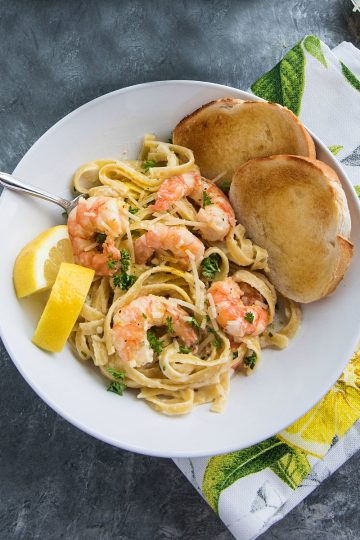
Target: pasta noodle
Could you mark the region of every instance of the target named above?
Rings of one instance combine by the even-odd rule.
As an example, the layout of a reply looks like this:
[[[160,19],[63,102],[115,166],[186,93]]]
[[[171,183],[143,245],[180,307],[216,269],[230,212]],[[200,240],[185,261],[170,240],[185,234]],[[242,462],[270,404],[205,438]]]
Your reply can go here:
[[[159,189],[165,180],[189,174],[199,174],[191,150],[176,145],[155,140],[154,135],[147,135],[138,160],[94,160],[79,168],[73,179],[76,190],[90,197],[109,197],[118,201],[125,220],[122,234],[114,238],[114,245],[121,255],[126,254],[126,266],[120,267],[118,274],[96,275],[70,339],[76,353],[83,360],[91,360],[112,383],[116,383],[119,373],[123,374],[126,386],[138,390],[137,397],[147,402],[158,411],[170,415],[186,414],[199,404],[211,403],[211,411],[223,412],[229,392],[231,376],[235,371],[249,376],[259,364],[262,347],[284,348],[294,335],[301,319],[300,308],[291,300],[281,299],[283,324],[278,323],[276,315],[277,296],[274,288],[267,278],[267,252],[247,239],[244,227],[229,218],[229,229],[222,238],[209,239],[209,224],[201,213],[207,205],[216,204],[204,195],[204,202],[181,195],[162,211],[152,207],[159,197]],[[122,354],[116,332],[123,329],[125,317],[134,309],[134,322],[137,316],[135,306],[143,305],[144,327],[141,345],[150,359],[137,353],[136,347],[130,360]],[[223,324],[220,311],[235,301],[231,297],[223,303],[216,300],[215,293],[225,283],[230,283],[242,294],[239,306],[244,301],[245,323],[255,331],[233,332],[239,319],[230,319]],[[139,240],[158,232],[169,234],[164,241],[150,246],[143,242],[143,249],[139,250]],[[170,313],[179,314],[181,322],[168,316],[160,320],[159,314],[147,312],[157,301]],[[95,230],[93,240],[85,250],[92,252],[100,247]],[[260,332],[260,320],[255,324],[254,319],[259,313],[267,323]],[[172,249],[169,243],[175,230],[180,238]],[[186,346],[186,334],[192,335],[192,345]],[[185,237],[190,238],[188,246],[181,247]],[[253,300],[246,303],[247,296]]]

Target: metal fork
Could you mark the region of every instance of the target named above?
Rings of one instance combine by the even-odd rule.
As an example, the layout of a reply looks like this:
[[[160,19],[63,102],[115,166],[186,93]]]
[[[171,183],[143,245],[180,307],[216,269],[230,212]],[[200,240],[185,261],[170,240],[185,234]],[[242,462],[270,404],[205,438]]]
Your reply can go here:
[[[54,203],[61,207],[68,215],[73,208],[77,206],[80,197],[87,197],[86,195],[82,194],[79,195],[72,200],[67,200],[49,193],[36,187],[29,184],[26,184],[8,173],[0,172],[0,185],[8,189],[19,192],[39,198],[43,199],[50,202]]]

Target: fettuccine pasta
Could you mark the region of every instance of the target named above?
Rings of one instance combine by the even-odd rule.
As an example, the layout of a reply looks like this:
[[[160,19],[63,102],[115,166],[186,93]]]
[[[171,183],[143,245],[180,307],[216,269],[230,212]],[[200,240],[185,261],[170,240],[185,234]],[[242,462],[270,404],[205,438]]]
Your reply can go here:
[[[68,226],[76,263],[95,269],[95,276],[87,298],[71,336],[71,342],[81,360],[91,360],[110,382],[109,389],[120,394],[125,386],[137,390],[137,396],[165,415],[178,415],[188,413],[197,405],[211,403],[211,411],[222,412],[225,406],[230,387],[230,378],[235,372],[249,375],[259,366],[262,347],[284,348],[295,333],[301,318],[300,308],[293,302],[284,298],[278,303],[276,291],[267,278],[267,252],[247,239],[245,229],[236,219],[226,195],[212,182],[202,177],[190,149],[159,141],[147,134],[138,160],[98,160],[87,163],[77,170],[73,180],[75,189],[85,197],[70,215]]]

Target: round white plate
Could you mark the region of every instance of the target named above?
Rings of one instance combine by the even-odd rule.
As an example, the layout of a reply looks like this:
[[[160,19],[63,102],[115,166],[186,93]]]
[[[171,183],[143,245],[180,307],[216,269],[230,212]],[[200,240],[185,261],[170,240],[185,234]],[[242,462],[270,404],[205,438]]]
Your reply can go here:
[[[359,334],[360,306],[357,293],[360,250],[360,214],[358,201],[342,169],[323,144],[314,136],[317,145],[318,157],[337,170],[347,195],[352,217],[352,240],[355,245],[354,257],[349,270],[335,293],[323,300],[304,307],[302,328],[288,348],[282,351],[264,351],[262,365],[250,378],[238,376],[233,377],[228,407],[223,414],[211,413],[207,405],[196,408],[190,415],[173,418],[159,415],[129,390],[122,398],[106,390],[106,381],[88,364],[83,364],[75,358],[68,346],[59,354],[47,354],[32,344],[31,338],[44,303],[42,296],[17,301],[12,282],[12,269],[16,255],[23,246],[42,230],[63,222],[60,209],[50,204],[4,190],[0,200],[0,228],[3,232],[0,271],[0,332],[5,345],[19,371],[39,396],[52,408],[77,427],[106,442],[128,450],[156,456],[177,457],[212,455],[250,446],[280,431],[301,416],[321,398],[336,380],[352,354]],[[41,137],[21,160],[14,173],[23,180],[60,195],[71,197],[69,188],[72,174],[79,165],[94,159],[136,155],[144,133],[153,132],[165,141],[179,120],[202,104],[220,97],[256,98],[242,91],[215,84],[191,81],[165,81],[130,87],[108,94],[86,104],[64,118]]]

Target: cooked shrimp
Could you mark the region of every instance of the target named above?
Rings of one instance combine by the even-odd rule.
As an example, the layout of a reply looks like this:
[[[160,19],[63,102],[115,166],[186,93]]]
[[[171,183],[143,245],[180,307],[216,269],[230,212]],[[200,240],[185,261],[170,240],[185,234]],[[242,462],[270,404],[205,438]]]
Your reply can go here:
[[[224,280],[213,283],[209,289],[208,293],[211,294],[215,304],[217,315],[217,322],[225,331],[228,334],[234,338],[241,338],[247,335],[257,335],[261,334],[269,323],[269,312],[263,298],[258,291],[246,283],[238,283],[230,277]]]
[[[156,203],[149,208],[155,212],[162,212],[167,210],[174,203],[180,199],[187,196],[195,201],[201,207],[197,216],[202,225],[200,233],[206,240],[213,241],[223,240],[230,229],[235,223],[235,218],[233,210],[226,195],[212,182],[203,178],[196,172],[191,172],[181,175],[172,177],[165,180],[161,185],[158,191]]]
[[[135,258],[139,264],[143,264],[153,255],[155,251],[170,251],[181,265],[188,268],[190,267],[188,251],[194,256],[197,265],[202,261],[205,249],[203,243],[193,234],[187,229],[181,226],[169,226],[159,223],[155,223],[147,232],[137,239],[134,244]]]
[[[114,240],[124,234],[126,216],[123,211],[119,199],[102,196],[85,199],[80,199],[79,203],[70,213],[68,219],[68,227],[69,237],[71,241],[75,263],[94,269],[97,275],[113,275],[117,270],[116,261],[120,260],[120,252],[115,246]]]
[[[118,354],[121,360],[129,363],[130,367],[139,367],[152,362],[154,352],[149,343],[147,335],[147,331],[154,326],[164,326],[170,323],[174,334],[179,337],[186,346],[196,351],[197,334],[189,323],[189,316],[186,311],[167,298],[153,295],[139,297],[118,311],[114,317],[114,323],[111,331],[113,343]]]

